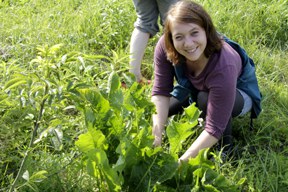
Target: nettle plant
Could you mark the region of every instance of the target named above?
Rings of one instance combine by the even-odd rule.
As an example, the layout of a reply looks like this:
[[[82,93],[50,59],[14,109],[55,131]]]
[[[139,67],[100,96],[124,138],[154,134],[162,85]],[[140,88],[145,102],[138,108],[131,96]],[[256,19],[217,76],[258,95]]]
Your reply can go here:
[[[232,183],[216,170],[221,160],[218,156],[206,150],[202,150],[197,157],[179,166],[177,161],[179,156],[193,140],[197,135],[197,128],[199,112],[194,104],[186,108],[183,115],[178,115],[170,118],[163,143],[163,147],[154,148],[152,135],[151,118],[155,110],[153,103],[151,103],[147,87],[134,82],[129,75],[125,75],[125,71],[117,66],[127,58],[121,57],[114,51],[112,58],[99,55],[94,56],[77,53],[61,54],[61,45],[38,47],[38,56],[31,61],[28,71],[17,73],[11,76],[5,85],[4,90],[20,99],[21,106],[32,106],[34,111],[27,115],[33,123],[30,141],[26,148],[18,173],[11,186],[10,192],[23,186],[27,186],[37,191],[37,183],[49,178],[46,170],[35,167],[37,171],[28,170],[26,164],[27,158],[37,152],[37,146],[46,142],[47,135],[55,138],[53,144],[55,150],[69,151],[63,143],[63,134],[68,134],[61,129],[65,124],[65,119],[73,114],[62,112],[72,110],[77,116],[77,120],[85,122],[74,122],[85,126],[80,127],[82,134],[78,136],[75,144],[81,153],[82,159],[82,165],[86,168],[87,172],[96,182],[95,190],[108,191],[208,191],[237,191],[246,179],[242,179],[237,183]],[[122,77],[128,82],[128,88],[121,88]],[[208,156],[214,155],[215,162],[210,161]],[[21,177],[26,181],[18,184]]]
[[[71,89],[71,100],[75,101],[76,108],[84,115],[87,132],[80,135],[75,144],[84,155],[84,164],[89,174],[96,179],[98,184],[96,188],[105,191],[197,191],[237,191],[245,180],[243,179],[236,184],[229,181],[215,170],[214,162],[208,160],[208,150],[202,150],[196,158],[184,163],[179,167],[177,162],[178,158],[178,154],[183,152],[182,147],[187,139],[195,138],[196,131],[195,127],[198,123],[199,112],[195,105],[186,108],[183,116],[174,116],[170,121],[166,130],[167,136],[165,147],[153,148],[153,142],[151,122],[151,117],[155,110],[153,105],[145,92],[146,87],[138,84],[134,83],[128,88],[122,89],[120,79],[116,72],[112,72],[108,78],[106,89],[101,90],[96,87],[76,87]]]

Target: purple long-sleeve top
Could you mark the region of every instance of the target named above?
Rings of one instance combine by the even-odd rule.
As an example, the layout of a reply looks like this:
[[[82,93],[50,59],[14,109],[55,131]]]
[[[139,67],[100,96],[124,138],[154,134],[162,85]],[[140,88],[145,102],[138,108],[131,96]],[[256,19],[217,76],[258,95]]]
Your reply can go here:
[[[218,139],[221,137],[231,116],[236,94],[236,87],[237,79],[241,73],[242,67],[241,59],[238,53],[229,45],[223,41],[223,46],[221,51],[213,53],[210,57],[209,60],[204,69],[199,75],[195,77],[186,70],[186,75],[196,89],[200,91],[204,91],[209,93],[207,107],[205,130],[211,135]],[[172,63],[166,57],[165,45],[163,36],[162,36],[155,47],[154,58],[154,83],[152,91],[152,96],[157,95],[161,95],[170,97],[174,84],[174,68]]]

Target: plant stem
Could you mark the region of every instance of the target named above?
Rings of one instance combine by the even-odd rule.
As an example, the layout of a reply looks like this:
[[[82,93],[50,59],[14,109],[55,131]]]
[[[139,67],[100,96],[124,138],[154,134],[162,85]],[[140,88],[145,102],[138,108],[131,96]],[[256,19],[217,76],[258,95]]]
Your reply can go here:
[[[45,89],[45,91],[44,98],[41,103],[40,108],[39,115],[35,124],[34,123],[34,128],[32,133],[29,145],[27,150],[24,155],[24,158],[23,158],[18,172],[16,177],[11,186],[9,190],[9,192],[13,192],[17,183],[20,178],[21,173],[22,174],[24,167],[26,161],[28,157],[30,151],[33,146],[34,141],[37,134],[37,133],[43,113],[45,104],[47,99],[45,96],[47,95],[48,91],[48,87],[46,84]]]

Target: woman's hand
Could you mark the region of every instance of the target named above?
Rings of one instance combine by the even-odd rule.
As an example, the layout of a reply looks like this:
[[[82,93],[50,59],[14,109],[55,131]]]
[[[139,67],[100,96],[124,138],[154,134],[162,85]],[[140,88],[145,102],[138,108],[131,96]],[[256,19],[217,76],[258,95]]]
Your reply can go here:
[[[198,137],[193,143],[187,151],[179,158],[178,163],[182,161],[187,161],[191,158],[195,158],[201,149],[208,148],[212,147],[212,146],[218,142],[218,139],[208,133],[207,131],[203,130],[201,134]]]
[[[152,133],[154,136],[154,140],[153,144],[155,148],[156,147],[161,146],[162,138],[162,136],[163,128],[159,126],[157,122],[159,121],[158,118],[158,117],[155,113],[152,118],[153,120],[153,124]]]

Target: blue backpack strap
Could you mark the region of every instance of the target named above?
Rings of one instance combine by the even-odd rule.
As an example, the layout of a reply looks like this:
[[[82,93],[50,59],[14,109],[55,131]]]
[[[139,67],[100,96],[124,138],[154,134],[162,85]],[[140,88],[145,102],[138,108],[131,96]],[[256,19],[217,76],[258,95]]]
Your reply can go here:
[[[230,45],[237,52],[241,58],[242,62],[242,73],[238,79],[237,82],[237,88],[241,89],[242,90],[250,96],[253,102],[251,113],[251,118],[255,118],[259,115],[262,110],[261,105],[261,101],[262,97],[261,93],[259,89],[258,83],[255,72],[255,66],[254,61],[250,58],[246,52],[240,45],[235,42],[224,36],[223,37],[224,41]],[[253,127],[252,120],[251,122],[251,127]]]
[[[252,59],[248,57],[248,55],[244,49],[237,43],[233,41],[225,36],[223,36],[224,41],[230,45],[240,56],[242,61],[242,66],[244,67],[248,62],[254,67],[255,65]]]
[[[174,66],[175,73],[177,82],[178,84],[175,86],[174,87],[172,93],[171,91],[171,95],[178,99],[181,102],[188,98],[189,97],[193,100],[189,102],[191,102],[196,101],[197,95],[199,91],[194,87],[190,81],[185,75],[184,69],[184,65],[181,61],[179,64],[175,65]]]

